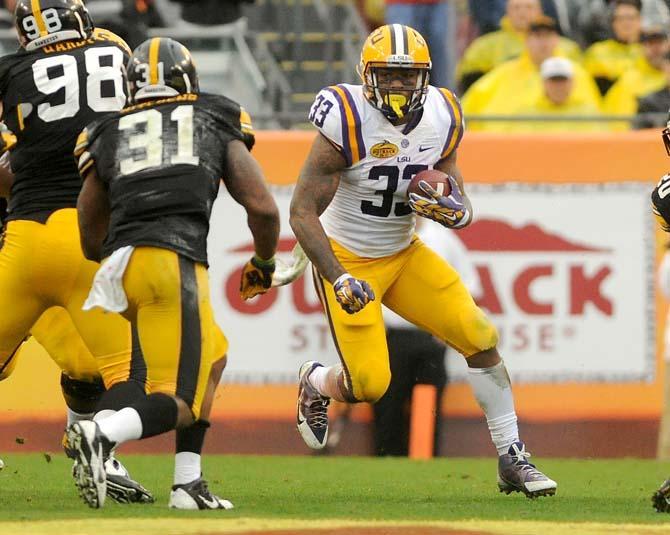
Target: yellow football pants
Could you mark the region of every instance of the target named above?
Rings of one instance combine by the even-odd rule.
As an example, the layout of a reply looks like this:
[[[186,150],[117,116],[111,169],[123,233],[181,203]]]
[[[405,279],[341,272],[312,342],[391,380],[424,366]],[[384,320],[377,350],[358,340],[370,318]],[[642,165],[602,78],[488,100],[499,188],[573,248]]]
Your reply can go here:
[[[467,357],[494,347],[498,340],[497,330],[476,304],[457,273],[450,265],[415,236],[408,248],[391,256],[379,258],[360,258],[331,239],[331,245],[338,260],[352,276],[367,281],[373,288],[376,298],[361,311],[354,314],[346,314],[337,301],[331,284],[320,277],[316,278],[317,289],[329,321],[334,342],[341,359],[349,389],[355,400],[373,402],[382,397],[388,387],[391,377],[382,310],[382,303],[407,320],[442,340]]]
[[[68,377],[81,381],[91,382],[100,378],[96,361],[84,343],[71,320],[69,314],[62,307],[54,307],[45,311],[31,329],[31,334],[42,346],[57,365]]]
[[[33,326],[47,309],[56,306],[64,308],[89,351],[95,358],[97,366],[107,388],[116,383],[128,379],[130,372],[131,332],[129,323],[118,315],[105,313],[101,311],[83,312],[82,307],[99,265],[84,258],[80,245],[76,209],[62,209],[53,213],[45,224],[24,220],[15,220],[7,223],[4,242],[0,254],[0,310],[8,311],[0,325],[0,377],[4,370],[12,368],[17,349]],[[78,369],[79,363],[60,363],[61,367]],[[64,359],[77,359],[82,354],[78,352]]]
[[[195,418],[199,418],[208,381],[213,364],[225,355],[229,343],[215,322],[209,295],[208,276],[206,267],[166,249],[147,247],[139,247],[134,250],[125,272],[123,282],[129,305],[124,315],[132,324],[138,335],[136,349],[140,351],[146,365],[146,393],[160,392],[176,396],[184,401],[191,409]]]

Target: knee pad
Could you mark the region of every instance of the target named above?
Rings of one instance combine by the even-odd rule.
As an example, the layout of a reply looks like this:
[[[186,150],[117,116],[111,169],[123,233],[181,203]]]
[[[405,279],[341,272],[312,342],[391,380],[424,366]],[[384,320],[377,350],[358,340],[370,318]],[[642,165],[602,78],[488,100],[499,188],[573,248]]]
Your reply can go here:
[[[471,307],[466,307],[461,311],[460,318],[460,323],[467,340],[471,345],[470,351],[468,356],[493,348],[498,344],[498,333],[496,328],[483,311],[476,305]]]
[[[386,369],[386,371],[380,370],[371,370],[367,372],[360,373],[356,379],[351,378],[355,385],[353,389],[357,401],[374,403],[382,397],[388,388],[391,377],[390,370]]]
[[[91,382],[74,379],[62,373],[60,382],[63,396],[67,406],[73,411],[80,414],[90,413],[94,412],[97,404],[105,391],[104,384],[100,378]]]

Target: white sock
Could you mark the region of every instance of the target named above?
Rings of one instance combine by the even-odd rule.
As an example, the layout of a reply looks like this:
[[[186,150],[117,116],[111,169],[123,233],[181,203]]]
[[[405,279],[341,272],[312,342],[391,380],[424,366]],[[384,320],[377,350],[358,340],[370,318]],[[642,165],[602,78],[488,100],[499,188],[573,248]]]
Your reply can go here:
[[[74,423],[78,421],[85,420],[89,420],[93,417],[93,413],[78,413],[74,411],[67,407],[67,425],[68,427]]]
[[[338,377],[342,370],[342,366],[338,364],[338,365],[328,367],[320,366],[313,370],[308,377],[308,380],[313,387],[322,395],[340,401],[345,401],[340,389],[338,382]]]
[[[117,411],[109,409],[104,409],[100,411],[99,411],[94,415],[93,420],[97,422],[110,416],[116,413]]]
[[[174,485],[181,485],[189,483],[201,477],[201,455],[193,452],[180,452],[175,455]]]
[[[486,417],[492,440],[500,456],[505,454],[512,443],[518,440],[519,436],[510,379],[503,362],[488,368],[468,368],[468,378],[476,398]]]
[[[127,441],[141,438],[143,429],[141,418],[136,410],[130,407],[126,407],[112,415],[99,421],[98,424],[102,433],[111,441],[118,445]]]

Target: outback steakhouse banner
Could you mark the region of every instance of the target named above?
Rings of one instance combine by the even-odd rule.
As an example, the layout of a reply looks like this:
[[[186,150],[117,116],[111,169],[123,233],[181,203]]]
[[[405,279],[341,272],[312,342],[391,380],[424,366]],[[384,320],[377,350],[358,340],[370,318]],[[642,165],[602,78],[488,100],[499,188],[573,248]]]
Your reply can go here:
[[[655,375],[654,230],[648,207],[649,184],[619,183],[600,185],[552,185],[514,183],[491,186],[476,184],[468,186],[475,210],[475,221],[459,234],[471,254],[481,280],[482,294],[475,297],[498,327],[501,337],[500,350],[514,379],[521,382],[621,382],[653,380]],[[308,358],[331,364],[338,360],[312,284],[311,270],[292,285],[271,291],[268,295],[243,303],[238,296],[241,268],[254,251],[244,212],[224,191],[214,207],[209,243],[211,288],[216,318],[230,341],[229,361],[224,380],[238,383],[295,382],[299,365]],[[283,217],[280,249],[287,257],[296,242],[287,220],[292,186],[277,186],[272,189]],[[462,378],[466,368],[462,359],[453,353],[447,358],[452,380]]]
[[[656,358],[654,279],[654,223],[649,211],[649,187],[645,184],[622,184],[596,185],[530,185],[516,184],[496,186],[473,185],[469,189],[475,212],[474,222],[458,234],[468,249],[479,274],[482,290],[476,301],[492,316],[500,335],[499,349],[513,378],[524,382],[605,381],[617,382],[648,381],[654,379]],[[453,379],[465,373],[465,365],[460,359],[448,358]]]

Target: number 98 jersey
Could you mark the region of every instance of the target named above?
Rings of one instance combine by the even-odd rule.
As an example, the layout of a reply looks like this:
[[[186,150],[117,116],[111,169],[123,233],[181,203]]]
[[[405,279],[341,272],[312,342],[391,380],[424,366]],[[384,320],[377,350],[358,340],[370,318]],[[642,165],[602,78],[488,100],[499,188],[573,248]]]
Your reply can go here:
[[[361,85],[340,84],[326,88],[319,92],[311,109],[309,119],[319,130],[342,154],[347,166],[341,174],[339,187],[331,203],[321,216],[321,221],[327,235],[358,256],[372,258],[378,258],[394,254],[408,247],[414,232],[415,218],[408,204],[407,188],[411,179],[419,172],[430,168],[453,153],[458,147],[464,131],[463,115],[457,98],[448,90],[430,86],[423,108],[405,125],[393,126],[384,115],[367,101]]]
[[[10,164],[15,177],[9,205],[9,219],[28,219],[44,222],[53,211],[74,206],[82,183],[72,153],[78,135],[85,126],[101,114],[121,110],[126,103],[126,90],[122,72],[131,52],[123,40],[111,32],[96,28],[89,39],[58,42],[31,52],[22,49],[0,59],[0,98],[3,107],[2,120],[16,137],[16,143],[10,150]]]

